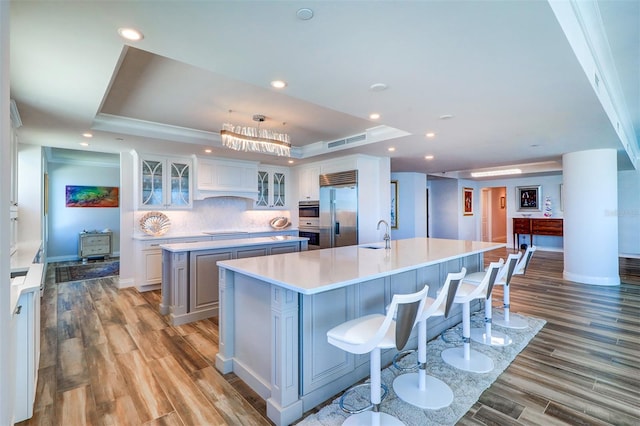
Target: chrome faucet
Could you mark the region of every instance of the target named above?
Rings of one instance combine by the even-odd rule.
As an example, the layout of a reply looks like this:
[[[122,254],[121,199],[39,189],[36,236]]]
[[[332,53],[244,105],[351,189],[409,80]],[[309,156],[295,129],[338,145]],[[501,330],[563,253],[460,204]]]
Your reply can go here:
[[[383,238],[385,242],[385,249],[390,249],[390,242],[391,238],[389,232],[389,224],[384,220],[380,220],[377,225],[377,230],[381,229],[380,228],[380,224],[384,224],[386,228],[386,230]]]

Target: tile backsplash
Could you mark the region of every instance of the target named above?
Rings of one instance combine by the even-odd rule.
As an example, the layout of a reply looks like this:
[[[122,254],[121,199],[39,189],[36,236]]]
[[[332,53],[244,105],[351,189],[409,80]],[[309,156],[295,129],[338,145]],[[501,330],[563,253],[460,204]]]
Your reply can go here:
[[[193,210],[165,210],[161,211],[171,220],[171,228],[165,235],[198,233],[204,231],[247,231],[252,232],[271,230],[269,223],[274,217],[281,216],[291,218],[290,210],[252,210],[252,200],[232,197],[217,197],[193,202]],[[135,215],[136,224],[147,211],[137,211]]]

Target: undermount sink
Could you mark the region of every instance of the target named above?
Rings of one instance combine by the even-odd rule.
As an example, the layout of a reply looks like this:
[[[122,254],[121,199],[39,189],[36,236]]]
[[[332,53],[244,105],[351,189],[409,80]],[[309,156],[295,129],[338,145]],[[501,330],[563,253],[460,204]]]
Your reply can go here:
[[[360,248],[369,249],[384,249],[384,246],[359,246]]]

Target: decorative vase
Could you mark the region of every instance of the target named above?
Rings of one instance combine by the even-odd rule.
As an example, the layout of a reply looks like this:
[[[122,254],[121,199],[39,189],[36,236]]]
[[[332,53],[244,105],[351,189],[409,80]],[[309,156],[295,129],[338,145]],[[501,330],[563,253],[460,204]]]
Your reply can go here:
[[[545,196],[544,209],[544,216],[547,217],[551,217],[552,215],[552,210],[551,199],[548,195],[546,198]]]

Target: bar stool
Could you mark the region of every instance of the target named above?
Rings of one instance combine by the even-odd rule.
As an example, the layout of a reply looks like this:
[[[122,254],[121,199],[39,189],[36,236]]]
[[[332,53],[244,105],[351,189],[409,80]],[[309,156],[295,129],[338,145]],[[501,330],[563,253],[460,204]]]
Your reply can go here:
[[[494,346],[507,346],[512,343],[512,339],[506,334],[492,329],[492,290],[495,285],[509,283],[517,263],[521,256],[521,252],[509,255],[506,262],[499,272],[493,285],[490,284],[486,294],[485,311],[485,328],[471,328],[471,339],[482,344]],[[475,285],[479,284],[485,275],[485,272],[476,272],[465,277],[463,281]],[[502,258],[499,263],[505,263]]]
[[[497,282],[496,285],[504,285],[503,296],[503,304],[504,312],[503,316],[496,315],[496,317],[493,321],[494,324],[502,327],[514,329],[523,329],[528,328],[528,324],[524,319],[510,316],[510,287],[509,282]],[[513,275],[524,275],[533,254],[536,250],[536,246],[529,246],[513,271]]]
[[[328,343],[353,354],[359,354],[370,353],[370,405],[360,410],[344,410],[353,414],[346,419],[343,425],[404,425],[400,420],[386,413],[378,412],[381,401],[381,367],[381,349],[399,348],[403,349],[408,340],[416,320],[418,313],[422,311],[428,291],[428,285],[420,291],[412,294],[402,295],[395,294],[386,315],[378,314],[367,315],[341,324],[331,329],[327,333]]]
[[[479,285],[474,285],[463,282],[461,282],[453,302],[462,304],[463,343],[463,347],[450,348],[442,351],[441,355],[443,360],[448,364],[465,371],[480,373],[485,373],[491,371],[494,367],[493,360],[487,356],[470,348],[470,303],[472,300],[482,298],[486,296],[486,291],[490,284],[494,283],[502,264],[498,262],[492,262],[486,272],[484,277]]]
[[[431,317],[443,316],[448,317],[459,283],[465,275],[466,269],[462,268],[461,272],[448,274],[444,284],[435,299],[428,297],[424,305],[423,311],[418,314],[418,372],[399,375],[393,382],[393,388],[399,398],[408,403],[424,409],[439,409],[449,406],[453,401],[454,396],[450,387],[442,381],[426,374],[427,340],[427,319]]]

